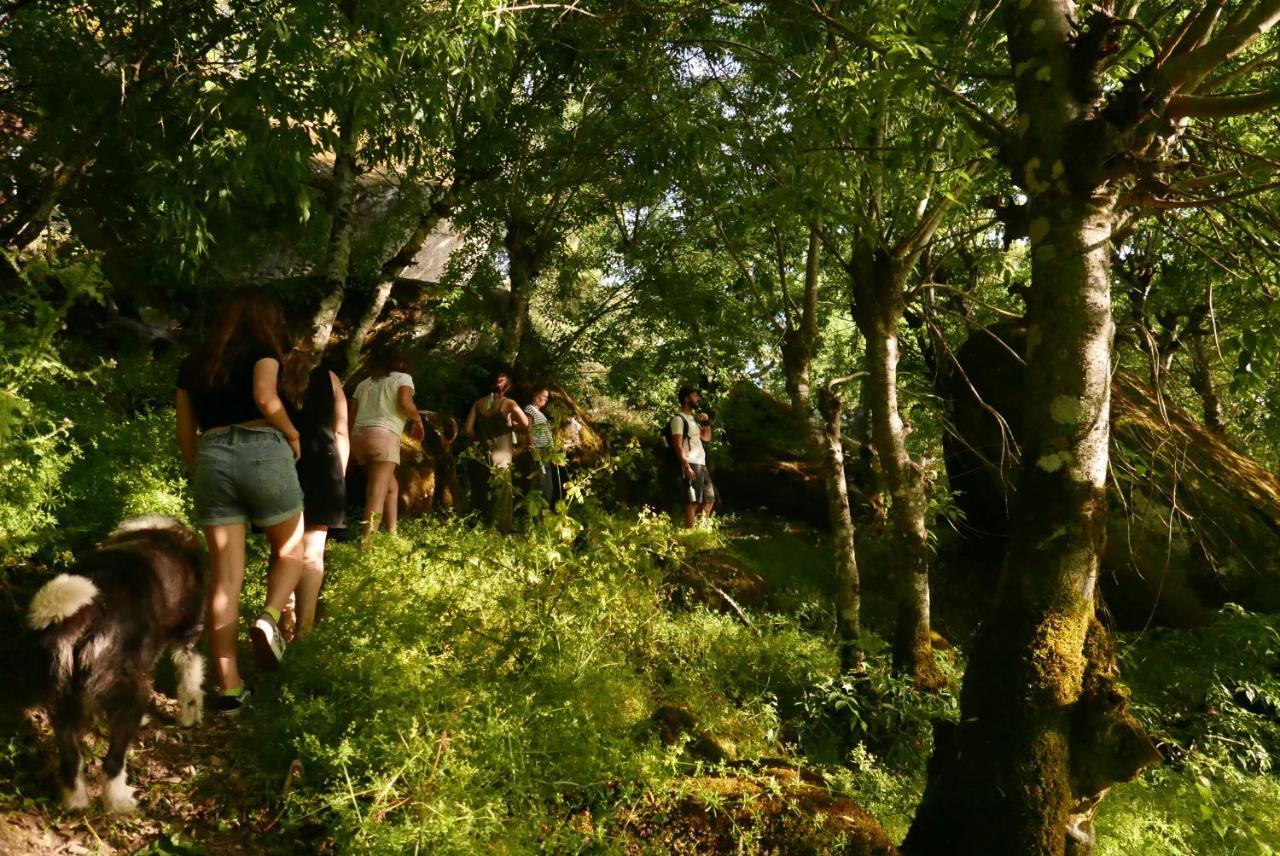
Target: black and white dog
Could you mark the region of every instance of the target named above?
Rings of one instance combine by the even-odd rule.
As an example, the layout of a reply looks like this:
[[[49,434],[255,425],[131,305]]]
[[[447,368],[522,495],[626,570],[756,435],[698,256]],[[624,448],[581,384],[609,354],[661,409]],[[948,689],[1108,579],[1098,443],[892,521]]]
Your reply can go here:
[[[101,799],[110,812],[131,812],[137,804],[126,782],[125,756],[141,725],[149,703],[155,662],[169,645],[178,680],[179,722],[186,727],[202,720],[204,661],[196,648],[203,630],[205,557],[197,535],[173,517],[151,516],[126,521],[97,548],[81,558],[71,572],[57,576],[35,593],[27,620],[47,663],[41,683],[59,751],[59,776],[64,806],[83,809],[89,802],[82,769],[81,742],[93,706],[108,719],[111,740],[103,765],[106,780]]]

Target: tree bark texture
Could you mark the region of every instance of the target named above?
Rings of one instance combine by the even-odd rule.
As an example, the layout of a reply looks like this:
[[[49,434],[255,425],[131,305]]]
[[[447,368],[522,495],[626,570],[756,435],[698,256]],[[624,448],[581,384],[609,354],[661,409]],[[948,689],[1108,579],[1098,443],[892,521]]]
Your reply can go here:
[[[1074,4],[1066,0],[1032,0],[1004,5],[1021,130],[1022,181],[1028,196],[1033,280],[1028,301],[1028,342],[1022,460],[1018,506],[992,614],[984,621],[963,683],[960,721],[950,747],[935,747],[934,774],[904,847],[910,853],[1062,854],[1067,847],[1070,814],[1084,795],[1076,768],[1101,735],[1072,733],[1072,722],[1080,707],[1088,659],[1084,643],[1094,617],[1094,593],[1104,534],[1113,322],[1110,289],[1110,241],[1115,218],[1115,191],[1100,180],[1099,148],[1090,145],[1087,129],[1101,91],[1079,83]]]
[[[819,225],[811,224],[806,259],[804,288],[798,324],[788,314],[788,323],[784,331],[782,343],[782,356],[785,386],[792,409],[798,414],[808,414],[811,407],[811,383],[810,370],[817,339],[817,324],[821,242]]]
[[[535,223],[521,218],[512,218],[508,220],[505,242],[508,258],[508,276],[510,288],[510,299],[504,319],[500,357],[503,364],[514,368],[519,360],[522,342],[530,323],[530,307],[537,280],[546,262],[551,242],[548,236],[539,232]]]
[[[1200,335],[1192,335],[1189,342],[1189,353],[1192,363],[1191,384],[1199,396],[1201,401],[1205,426],[1219,435],[1225,435],[1226,431],[1220,403],[1211,369],[1211,363],[1205,348],[1204,337]]]
[[[892,648],[895,669],[912,676],[922,686],[939,686],[942,680],[933,657],[930,632],[929,553],[926,522],[927,502],[923,472],[918,463],[912,460],[906,446],[907,428],[899,410],[897,376],[899,357],[898,321],[903,311],[904,266],[884,251],[864,245],[856,249],[849,268],[853,289],[852,314],[866,342],[865,347],[867,404],[870,410],[871,436],[890,497],[889,519],[895,537],[894,569],[899,595],[899,607]]]
[[[396,280],[414,261],[430,236],[442,220],[450,214],[456,202],[456,195],[452,189],[433,200],[422,214],[413,230],[398,251],[383,264],[376,282],[371,302],[347,341],[346,350],[346,376],[349,380],[359,368],[363,349],[370,333],[380,317]]]
[[[860,580],[855,547],[854,526],[849,504],[845,471],[843,441],[843,404],[838,388],[833,385],[821,389],[818,408],[822,414],[823,467],[835,560],[835,600],[837,633],[842,673],[857,668],[862,659],[860,637]]]
[[[330,230],[322,281],[322,298],[313,322],[313,345],[317,353],[322,353],[329,344],[337,317],[345,297],[354,227],[353,208],[357,175],[356,152],[357,132],[354,105],[345,110],[339,120],[339,140],[334,153],[334,163],[327,198],[327,205],[331,220]]]

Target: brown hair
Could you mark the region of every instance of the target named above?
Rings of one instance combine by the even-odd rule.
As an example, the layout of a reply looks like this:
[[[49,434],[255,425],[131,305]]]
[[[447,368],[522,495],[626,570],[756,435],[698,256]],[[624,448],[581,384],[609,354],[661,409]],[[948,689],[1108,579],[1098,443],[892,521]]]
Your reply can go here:
[[[370,364],[371,378],[378,379],[386,377],[393,371],[404,373],[410,372],[408,362],[398,350],[390,350],[380,353]]]
[[[286,399],[296,407],[300,409],[307,391],[312,372],[319,362],[312,340],[308,337],[303,336],[296,338],[292,347],[282,360],[280,382],[281,391]]]
[[[218,386],[227,382],[229,366],[256,344],[265,345],[274,350],[278,359],[284,350],[280,331],[283,326],[282,312],[274,299],[261,289],[245,288],[234,292],[220,311],[214,322],[211,336],[204,342],[197,364],[197,377],[207,386]]]

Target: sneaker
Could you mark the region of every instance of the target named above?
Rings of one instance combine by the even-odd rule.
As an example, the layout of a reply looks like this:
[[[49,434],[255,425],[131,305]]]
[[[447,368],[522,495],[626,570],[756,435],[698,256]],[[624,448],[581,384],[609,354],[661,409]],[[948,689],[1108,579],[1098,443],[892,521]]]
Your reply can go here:
[[[248,686],[244,686],[240,694],[233,696],[219,693],[214,695],[209,705],[214,711],[227,715],[236,715],[247,705],[252,693]]]
[[[262,670],[273,671],[279,668],[285,649],[285,641],[275,621],[268,615],[264,613],[256,619],[249,632],[256,661]]]

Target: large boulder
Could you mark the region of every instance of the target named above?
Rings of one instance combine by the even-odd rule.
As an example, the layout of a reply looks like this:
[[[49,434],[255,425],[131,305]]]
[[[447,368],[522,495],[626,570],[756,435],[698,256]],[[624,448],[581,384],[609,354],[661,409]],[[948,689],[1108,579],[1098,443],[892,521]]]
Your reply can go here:
[[[1121,625],[1192,626],[1205,623],[1224,602],[1233,601],[1255,611],[1280,611],[1280,479],[1169,401],[1158,407],[1155,391],[1141,378],[1122,369],[1113,375],[1111,420],[1112,438],[1108,536],[1101,581],[1105,602]],[[957,363],[941,379],[942,392],[951,404],[951,428],[944,440],[948,477],[964,515],[962,526],[974,554],[993,570],[997,569],[1015,502],[1023,380],[1024,326],[1010,321],[974,332],[957,353]]]

